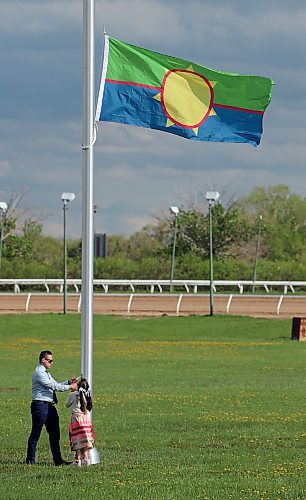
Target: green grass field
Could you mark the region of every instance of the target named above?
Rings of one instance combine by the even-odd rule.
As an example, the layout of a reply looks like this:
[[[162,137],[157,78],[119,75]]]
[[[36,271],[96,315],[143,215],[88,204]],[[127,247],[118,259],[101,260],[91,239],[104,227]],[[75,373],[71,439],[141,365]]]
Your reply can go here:
[[[0,317],[1,400],[1,470],[0,497],[4,499],[75,498],[128,499],[183,499],[306,499],[305,462],[306,413],[305,406],[306,370],[305,366],[306,344],[291,340],[291,321],[228,317],[208,317],[132,319],[98,316],[94,318],[94,405],[93,420],[96,436],[96,445],[101,454],[101,464],[85,468],[53,467],[45,430],[39,442],[36,467],[23,465],[30,426],[31,376],[41,349],[52,349],[55,361],[51,372],[58,382],[80,372],[80,317],[76,315],[4,315]],[[61,420],[63,456],[67,459],[71,457],[68,444],[69,411],[64,407],[67,393],[59,394],[58,408]]]

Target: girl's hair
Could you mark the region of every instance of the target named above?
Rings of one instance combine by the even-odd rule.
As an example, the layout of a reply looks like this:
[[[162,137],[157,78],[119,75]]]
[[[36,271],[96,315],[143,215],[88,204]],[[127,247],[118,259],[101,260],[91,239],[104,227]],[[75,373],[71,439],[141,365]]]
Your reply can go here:
[[[78,383],[78,387],[80,399],[80,406],[81,410],[83,413],[87,413],[87,411],[91,411],[93,406],[92,404],[92,400],[90,392],[90,388],[88,382],[85,378],[81,378]]]

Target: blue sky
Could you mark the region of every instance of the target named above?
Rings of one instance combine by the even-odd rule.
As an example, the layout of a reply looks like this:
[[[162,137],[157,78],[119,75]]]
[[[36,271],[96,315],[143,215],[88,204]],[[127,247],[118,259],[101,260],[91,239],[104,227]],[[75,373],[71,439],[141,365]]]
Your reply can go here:
[[[95,230],[111,234],[131,234],[154,220],[154,216],[166,211],[170,205],[180,205],[196,199],[206,209],[203,195],[207,189],[217,189],[228,197],[245,195],[255,186],[285,184],[294,192],[304,196],[306,189],[306,69],[305,65],[306,41],[306,10],[304,1],[290,0],[227,1],[223,0],[96,0],[96,82],[100,71],[103,26],[109,34],[130,43],[190,60],[214,69],[271,77],[275,82],[271,103],[265,114],[262,142],[258,148],[237,144],[197,143],[157,131],[109,123],[100,124],[95,150],[95,170],[94,175],[95,199],[98,209],[95,219]],[[81,236],[81,213],[82,171],[81,155],[82,99],[82,0],[0,0],[0,89],[0,201],[6,201],[13,191],[25,190],[27,194],[24,202],[35,213],[44,214],[44,234],[62,235],[62,210],[60,196],[63,191],[75,191],[76,199],[70,207],[68,236]]]

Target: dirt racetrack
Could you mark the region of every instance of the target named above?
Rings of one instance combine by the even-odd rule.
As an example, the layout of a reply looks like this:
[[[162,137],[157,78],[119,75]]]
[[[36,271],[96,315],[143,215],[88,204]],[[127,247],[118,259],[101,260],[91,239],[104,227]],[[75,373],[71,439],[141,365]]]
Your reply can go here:
[[[136,316],[182,315],[208,315],[210,310],[210,299],[209,294],[94,294],[94,314],[110,314]],[[274,317],[283,318],[297,316],[306,316],[306,296],[282,295],[255,295],[223,294],[214,296],[214,314],[229,314],[265,317]],[[59,313],[63,311],[63,295],[58,293],[2,293],[0,297],[0,313]],[[81,312],[81,294],[73,293],[67,295],[67,312]]]

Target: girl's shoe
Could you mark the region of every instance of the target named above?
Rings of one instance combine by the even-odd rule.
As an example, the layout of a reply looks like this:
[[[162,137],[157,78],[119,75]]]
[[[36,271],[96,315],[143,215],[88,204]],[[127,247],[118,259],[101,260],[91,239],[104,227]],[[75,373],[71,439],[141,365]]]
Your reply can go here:
[[[83,459],[82,462],[82,466],[89,466],[90,464],[89,460],[87,460]]]
[[[69,465],[73,466],[77,466],[81,467],[81,461],[77,461],[75,460]]]

